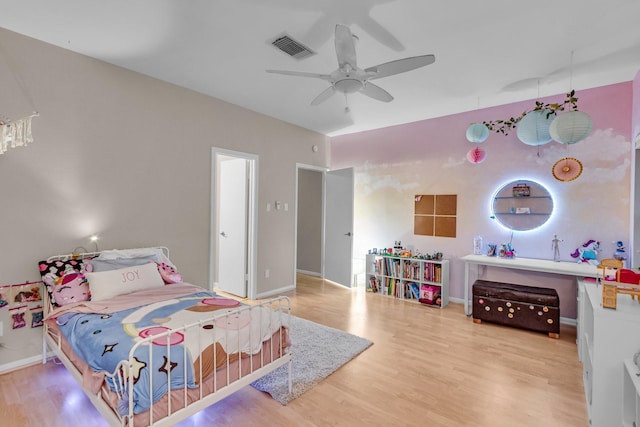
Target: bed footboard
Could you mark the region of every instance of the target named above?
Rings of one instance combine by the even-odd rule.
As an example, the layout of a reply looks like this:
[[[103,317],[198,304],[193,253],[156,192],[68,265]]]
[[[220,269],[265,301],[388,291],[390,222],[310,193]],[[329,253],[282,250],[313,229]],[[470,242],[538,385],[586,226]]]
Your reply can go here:
[[[113,373],[104,373],[104,385],[97,394],[84,387],[86,393],[110,425],[131,426],[171,426],[239,390],[279,367],[289,364],[289,387],[291,391],[291,357],[289,350],[290,300],[286,297],[278,297],[253,305],[244,305],[233,309],[219,310],[217,314],[200,321],[163,331],[155,331],[148,336],[139,340],[130,351],[128,360],[122,360]],[[158,386],[153,384],[153,377],[147,382],[139,382],[136,374],[140,369],[138,357],[141,351],[146,352],[149,365],[153,367],[153,358],[162,358],[168,385],[172,384],[171,390],[158,390]],[[84,368],[63,353],[63,338],[45,330],[45,339],[76,379],[82,384]],[[140,411],[138,400],[141,395],[151,396],[151,408]],[[178,357],[182,358],[182,372],[177,372],[172,363]],[[181,343],[188,351],[177,352],[175,342]],[[158,357],[158,348],[163,352]]]

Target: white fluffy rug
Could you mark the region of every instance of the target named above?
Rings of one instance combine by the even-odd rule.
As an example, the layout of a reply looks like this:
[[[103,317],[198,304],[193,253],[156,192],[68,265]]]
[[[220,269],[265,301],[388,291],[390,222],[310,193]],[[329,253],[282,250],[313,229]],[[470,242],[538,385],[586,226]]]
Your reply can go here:
[[[268,374],[251,384],[254,388],[268,393],[276,400],[284,405],[298,397],[372,345],[371,341],[348,333],[303,319],[292,316],[291,321],[290,335],[292,346],[290,350],[292,355],[292,393],[288,393],[288,365],[283,366]]]

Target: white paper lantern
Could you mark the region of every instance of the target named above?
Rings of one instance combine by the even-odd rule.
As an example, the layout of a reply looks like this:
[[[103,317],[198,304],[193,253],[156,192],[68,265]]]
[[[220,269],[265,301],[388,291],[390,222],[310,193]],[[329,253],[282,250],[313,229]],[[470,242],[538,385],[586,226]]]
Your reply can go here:
[[[485,124],[479,123],[472,123],[468,128],[466,132],[466,138],[471,142],[478,143],[482,143],[488,138],[489,134],[489,130]]]
[[[555,118],[555,115],[549,110],[533,110],[528,113],[518,122],[517,129],[517,136],[520,140],[522,142],[528,145],[537,146],[545,144],[552,140],[549,130],[551,124]]]
[[[571,111],[559,115],[551,124],[549,130],[551,137],[557,142],[565,144],[572,144],[580,141],[586,138],[590,133],[592,129],[592,121],[589,115],[581,111]]]

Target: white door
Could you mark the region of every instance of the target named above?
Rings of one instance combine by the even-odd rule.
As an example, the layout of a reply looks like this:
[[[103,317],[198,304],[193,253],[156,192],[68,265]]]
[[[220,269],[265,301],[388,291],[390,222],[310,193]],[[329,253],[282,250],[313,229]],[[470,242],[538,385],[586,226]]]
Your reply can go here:
[[[325,210],[325,234],[324,257],[325,263],[324,278],[351,288],[353,283],[352,270],[353,224],[354,177],[353,168],[348,168],[325,173],[325,195],[326,201]]]
[[[218,242],[217,246],[218,252],[218,288],[224,291],[240,297],[247,297],[247,251],[248,197],[247,160],[242,158],[225,158],[219,162],[219,188],[218,207],[219,213]]]

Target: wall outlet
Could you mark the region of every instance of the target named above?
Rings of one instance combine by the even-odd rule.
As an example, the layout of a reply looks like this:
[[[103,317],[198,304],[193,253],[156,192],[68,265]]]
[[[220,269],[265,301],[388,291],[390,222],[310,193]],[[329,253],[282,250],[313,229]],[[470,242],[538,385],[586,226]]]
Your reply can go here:
[[[0,321],[0,336],[3,336],[3,323],[4,322]]]
[[[269,278],[270,276],[270,271],[269,269],[265,269],[265,273],[264,274],[265,278]]]

